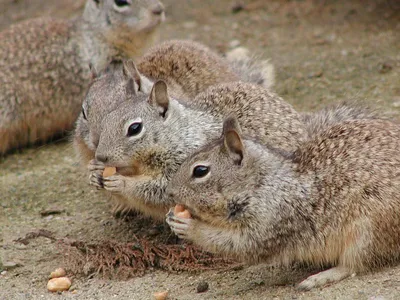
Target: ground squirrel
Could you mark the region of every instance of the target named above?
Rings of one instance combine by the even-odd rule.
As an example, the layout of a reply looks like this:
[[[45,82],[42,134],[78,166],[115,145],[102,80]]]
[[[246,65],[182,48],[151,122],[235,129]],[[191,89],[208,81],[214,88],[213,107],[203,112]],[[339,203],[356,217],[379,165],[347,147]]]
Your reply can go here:
[[[58,20],[46,18],[35,19],[14,25],[0,33],[0,87],[0,156],[11,149],[46,140],[71,128],[80,110],[82,100],[89,81],[89,64],[100,71],[108,62],[111,57],[131,58],[139,56],[152,40],[155,30],[164,17],[163,7],[158,0],[131,1],[127,0],[88,0],[81,18],[67,20]]]
[[[207,47],[194,41],[176,40],[164,42],[149,49],[136,65],[131,61],[123,61],[115,60],[110,63],[106,69],[98,73],[92,68],[94,81],[90,84],[82,107],[82,113],[77,120],[74,141],[75,147],[83,165],[87,165],[89,161],[93,159],[99,138],[101,121],[105,115],[115,109],[120,103],[133,96],[133,93],[148,95],[155,80],[162,79],[167,83],[170,96],[188,102],[192,102],[196,95],[213,85],[224,82],[253,80],[263,86],[272,87],[274,80],[273,66],[267,61],[257,61],[251,57],[246,49],[242,48],[229,52],[226,60]]]
[[[240,82],[224,83],[213,86],[197,96],[190,105],[182,103],[168,96],[166,83],[162,81],[157,81],[150,92],[150,96],[135,94],[133,99],[124,102],[113,111],[106,115],[102,122],[101,133],[96,152],[96,160],[90,165],[91,175],[91,184],[123,197],[122,205],[161,220],[173,202],[164,193],[168,181],[188,154],[211,139],[219,136],[224,116],[234,113],[238,118],[246,133],[259,139],[264,143],[269,142],[287,151],[293,151],[306,136],[306,131],[297,112],[277,95],[258,85]],[[104,179],[101,174],[105,166],[115,166],[119,174]],[[129,171],[139,176],[122,176]]]
[[[188,219],[176,217],[171,209],[167,216],[167,222],[178,236],[192,241],[210,251],[235,257],[248,262],[272,261],[284,264],[299,261],[332,268],[312,276],[300,283],[299,288],[308,289],[341,280],[353,273],[393,261],[400,256],[400,125],[390,121],[377,119],[344,121],[322,131],[312,139],[304,142],[292,155],[242,136],[241,131],[236,118],[229,118],[224,123],[223,136],[203,147],[186,160],[170,181],[166,193],[178,203],[185,205],[191,215]]]

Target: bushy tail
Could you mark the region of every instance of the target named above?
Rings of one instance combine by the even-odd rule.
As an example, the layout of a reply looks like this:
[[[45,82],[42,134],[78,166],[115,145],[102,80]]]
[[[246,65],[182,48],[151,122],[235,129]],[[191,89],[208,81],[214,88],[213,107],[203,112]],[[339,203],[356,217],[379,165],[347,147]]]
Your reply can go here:
[[[230,51],[226,54],[226,58],[230,63],[235,72],[240,76],[241,80],[245,82],[249,82],[260,85],[270,90],[273,86],[275,81],[275,77],[274,66],[267,60],[262,60],[258,59],[255,55],[250,55],[248,49],[243,47],[239,47]]]
[[[355,100],[349,101],[344,101],[338,104],[328,106],[318,111],[309,113],[302,113],[302,119],[306,126],[308,133],[310,137],[314,136],[334,125],[347,121],[361,119],[388,119],[388,117],[382,112],[375,108]]]

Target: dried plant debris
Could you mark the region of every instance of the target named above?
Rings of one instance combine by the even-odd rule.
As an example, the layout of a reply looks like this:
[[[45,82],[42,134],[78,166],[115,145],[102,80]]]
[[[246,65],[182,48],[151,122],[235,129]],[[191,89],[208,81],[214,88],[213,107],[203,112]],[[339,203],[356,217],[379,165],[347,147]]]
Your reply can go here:
[[[14,242],[20,243],[24,245],[28,245],[30,242],[30,240],[35,239],[39,237],[45,237],[51,240],[56,240],[55,236],[54,238],[54,233],[48,230],[44,229],[37,229],[39,230],[32,231],[25,235],[25,237],[16,239]]]
[[[170,271],[184,271],[193,272],[205,270],[223,270],[235,268],[241,265],[229,259],[214,255],[192,245],[186,244],[172,236],[170,232],[161,228],[165,227],[160,224],[156,235],[148,235],[149,231],[157,226],[145,219],[137,218],[135,223],[126,220],[115,221],[118,228],[118,235],[115,231],[115,228],[111,228],[113,235],[106,234],[97,240],[79,240],[71,238],[57,238],[53,232],[43,229],[30,232],[24,237],[14,241],[26,245],[33,239],[40,237],[46,237],[56,242],[57,247],[64,258],[63,264],[69,272],[75,275],[92,276],[98,275],[109,278],[127,279],[134,276],[143,275],[147,270],[158,269]]]
[[[159,269],[171,271],[194,271],[223,269],[231,267],[235,262],[231,260],[216,256],[201,250],[191,245],[165,244],[159,243],[155,244],[145,239],[134,237],[135,242],[123,243],[116,241],[109,241],[89,242],[69,240],[59,240],[59,247],[65,258],[65,264],[75,275],[95,275],[99,274],[105,277],[116,277],[126,279],[135,275],[143,275],[147,269]]]

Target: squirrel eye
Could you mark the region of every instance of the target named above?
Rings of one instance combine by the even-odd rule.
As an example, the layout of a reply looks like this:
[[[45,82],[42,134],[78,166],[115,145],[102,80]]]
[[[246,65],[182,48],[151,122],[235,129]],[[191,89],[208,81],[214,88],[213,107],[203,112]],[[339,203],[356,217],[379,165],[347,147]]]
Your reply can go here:
[[[136,135],[137,135],[142,131],[142,127],[143,127],[141,122],[135,122],[130,125],[128,129],[127,136],[130,137]]]
[[[84,108],[82,106],[82,114],[84,119],[87,120],[87,116],[86,116]]]
[[[200,166],[196,166],[193,170],[193,177],[197,178],[201,178],[205,176],[209,173],[210,169],[209,167],[202,165],[198,165]]]
[[[119,7],[126,6],[131,4],[131,1],[129,0],[114,0],[115,4]]]

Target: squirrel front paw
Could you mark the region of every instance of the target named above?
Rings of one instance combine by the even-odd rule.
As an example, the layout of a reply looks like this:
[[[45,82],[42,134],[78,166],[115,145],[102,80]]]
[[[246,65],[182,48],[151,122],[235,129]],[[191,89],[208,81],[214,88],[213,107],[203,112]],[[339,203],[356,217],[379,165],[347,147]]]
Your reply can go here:
[[[105,168],[105,164],[94,159],[89,162],[87,169],[88,167],[89,175],[89,184],[96,187],[97,189],[103,188],[103,176],[102,174]]]
[[[97,159],[92,159],[89,163],[87,167],[87,168],[89,172],[95,172],[95,171],[99,172],[103,172],[105,168],[104,162],[103,164],[102,162],[95,160]]]
[[[190,217],[185,216],[185,215],[181,216],[177,216],[174,212],[173,208],[172,207],[167,214],[166,217],[166,221],[170,227],[173,232],[180,238],[185,239],[189,239],[189,232],[191,228],[193,225],[194,220]]]
[[[102,181],[104,189],[110,192],[115,193],[121,193],[125,190],[126,182],[125,183],[126,177],[118,174],[116,174],[111,176],[103,178]]]

